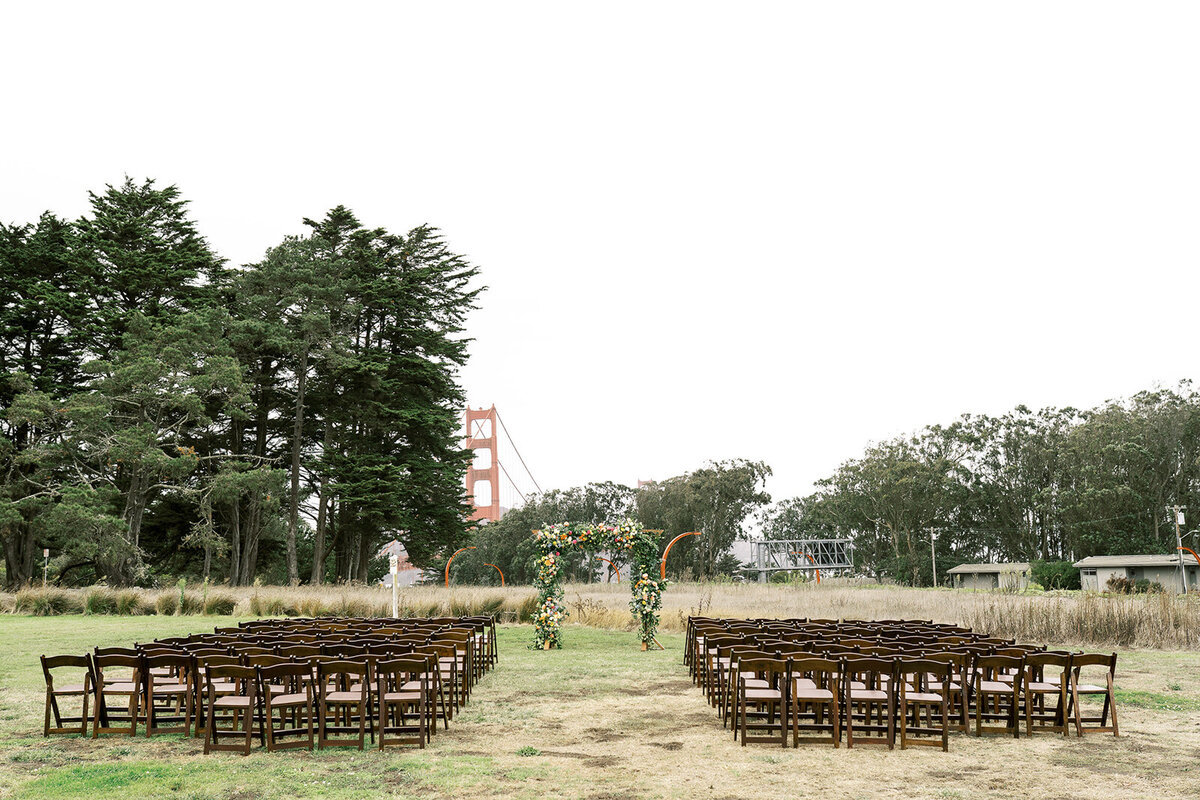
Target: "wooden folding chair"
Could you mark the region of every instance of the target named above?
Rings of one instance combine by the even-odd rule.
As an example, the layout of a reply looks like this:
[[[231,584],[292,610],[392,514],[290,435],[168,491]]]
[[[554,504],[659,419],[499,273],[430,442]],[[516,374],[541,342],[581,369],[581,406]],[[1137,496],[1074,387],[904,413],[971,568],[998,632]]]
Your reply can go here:
[[[193,688],[191,670],[192,656],[181,652],[172,653],[161,652],[143,656],[142,673],[144,677],[143,696],[147,738],[156,734],[191,733],[193,702]]]
[[[902,751],[910,745],[923,746],[940,746],[943,751],[948,751],[949,714],[949,687],[951,683],[951,665],[945,662],[926,659],[898,659],[896,673],[900,743]],[[924,735],[935,735],[938,739],[919,738]],[[924,711],[925,723],[920,721]]]
[[[1012,734],[1014,738],[1019,738],[1019,700],[1021,696],[1023,672],[1023,658],[1015,656],[981,656],[974,660],[974,697],[976,722],[975,729],[976,737],[986,733]],[[1004,721],[1003,725],[984,725],[985,720]],[[1011,680],[1001,680],[1002,675],[1012,675]]]
[[[1117,653],[1111,655],[1097,654],[1080,654],[1072,656],[1071,665],[1071,699],[1077,736],[1082,737],[1085,731],[1094,732],[1110,732],[1115,736],[1119,736],[1114,684]],[[1090,667],[1105,667],[1105,685],[1100,685],[1081,682],[1081,670]],[[1085,716],[1081,704],[1081,697],[1103,695],[1103,705],[1099,713]],[[1111,724],[1108,722],[1111,713]]]
[[[423,749],[429,739],[429,713],[432,702],[429,679],[431,668],[430,658],[400,658],[380,661],[375,666],[377,686],[378,710],[378,744],[380,751],[389,745],[417,745]],[[415,724],[409,724],[409,714],[415,717]]]
[[[238,665],[216,665],[209,663],[205,673],[207,701],[204,753],[219,751],[237,752],[249,756],[257,715],[257,674],[254,668]],[[220,736],[242,739],[240,744],[221,744]],[[230,727],[222,729],[221,722],[230,722]]]
[[[841,731],[840,699],[841,693],[841,663],[834,660],[810,657],[792,657],[787,660],[787,679],[785,684],[790,696],[790,712],[793,742],[793,747],[798,747],[801,741],[817,743],[832,743],[835,748],[840,747]],[[828,738],[820,736],[801,736],[801,731],[808,732],[829,731]]]
[[[82,735],[87,734],[89,701],[92,691],[91,663],[88,656],[67,655],[49,656],[41,655],[41,660],[46,686],[44,732],[44,737],[54,734],[75,733]],[[79,716],[65,716],[59,706],[60,699],[79,697],[83,707]],[[82,670],[81,683],[60,683],[56,687],[53,672],[59,670]],[[54,726],[50,724],[53,715]]]
[[[243,666],[241,658],[222,651],[209,649],[191,652],[191,669],[194,689],[193,698],[193,714],[195,721],[194,735],[198,738],[206,737],[209,712],[207,697],[211,693],[218,695],[233,694],[238,691],[238,687],[232,679],[220,678],[210,681],[207,675],[208,669],[212,667]]]
[[[740,735],[741,745],[754,744],[777,744],[782,747],[787,747],[787,737],[788,709],[785,701],[786,695],[787,664],[784,660],[769,658],[743,658],[737,662],[736,705],[738,720],[735,733]],[[767,735],[756,735],[765,731]],[[764,682],[767,688],[761,688]]]
[[[848,749],[855,745],[855,728],[874,735],[858,735],[859,744],[882,744],[893,750],[895,741],[894,714],[895,699],[894,688],[895,660],[847,656],[842,659],[844,695],[843,708],[844,725]]]
[[[966,733],[970,727],[968,698],[969,690],[968,682],[970,678],[968,670],[970,654],[954,650],[930,651],[925,649],[920,657],[924,659],[946,663],[950,669],[947,690],[948,712],[954,729]],[[941,688],[937,680],[931,680],[926,688],[936,693]]]
[[[287,662],[257,667],[257,677],[264,710],[263,726],[265,733],[267,751],[300,748],[312,750],[314,745],[314,719],[316,712],[314,697],[312,669],[307,662]],[[299,737],[291,741],[279,741],[291,737]]]
[[[92,656],[92,684],[95,695],[95,704],[93,714],[93,739],[103,733],[125,733],[135,737],[141,702],[141,658],[135,651],[115,652],[108,650]],[[124,706],[109,706],[108,697],[124,698]]]
[[[1042,652],[1025,655],[1025,666],[1026,672],[1023,684],[1023,701],[1026,735],[1031,736],[1035,730],[1044,730],[1069,736],[1069,698],[1071,655],[1066,653],[1052,653]],[[1057,702],[1049,708],[1046,701],[1052,697],[1057,697]]]
[[[318,735],[318,747],[355,747],[364,750],[368,724],[372,725],[370,712],[368,687],[369,677],[366,662],[340,660],[336,661],[322,661],[317,664],[319,722]],[[350,684],[358,685],[358,691],[350,691]],[[356,734],[347,738],[337,738],[339,735]]]

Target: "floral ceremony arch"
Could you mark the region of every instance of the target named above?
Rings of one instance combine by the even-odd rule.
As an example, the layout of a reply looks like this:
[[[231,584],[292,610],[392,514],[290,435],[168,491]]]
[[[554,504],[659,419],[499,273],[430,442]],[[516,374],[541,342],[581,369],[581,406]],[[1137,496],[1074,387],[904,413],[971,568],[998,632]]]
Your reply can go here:
[[[538,590],[538,609],[535,615],[535,633],[533,649],[561,648],[560,626],[569,613],[563,600],[564,593],[558,580],[561,552],[568,547],[577,547],[587,551],[627,551],[631,558],[630,582],[631,592],[630,610],[638,622],[638,633],[644,649],[648,649],[658,630],[662,592],[668,582],[657,575],[655,568],[659,560],[659,541],[662,531],[642,529],[636,521],[628,519],[619,525],[611,526],[586,523],[559,523],[533,532],[533,537],[541,552],[538,558],[535,585]]]

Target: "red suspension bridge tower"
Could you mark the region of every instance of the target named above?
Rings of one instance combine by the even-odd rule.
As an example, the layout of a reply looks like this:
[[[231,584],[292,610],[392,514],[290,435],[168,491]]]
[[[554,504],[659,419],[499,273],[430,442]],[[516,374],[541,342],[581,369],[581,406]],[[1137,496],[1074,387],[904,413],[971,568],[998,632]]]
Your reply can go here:
[[[477,452],[486,451],[488,455],[486,462],[477,459],[467,471],[466,482],[467,494],[474,508],[470,520],[498,521],[501,516],[498,455],[497,450],[496,409],[494,404],[488,409],[473,410],[468,406],[466,410],[467,448]],[[487,482],[488,491],[481,498],[476,486],[481,482]],[[477,469],[477,463],[487,463]],[[484,500],[487,504],[481,504],[478,500]]]
[[[526,500],[526,494],[513,479],[499,456],[498,448],[499,436],[501,430],[533,487],[540,492],[540,487],[530,472],[494,404],[489,408],[472,409],[468,406],[465,411],[466,437],[466,448],[474,451],[475,457],[471,466],[466,473],[466,492],[473,506],[471,521],[497,522],[505,510],[502,500],[510,507]],[[502,498],[501,474],[507,481]]]

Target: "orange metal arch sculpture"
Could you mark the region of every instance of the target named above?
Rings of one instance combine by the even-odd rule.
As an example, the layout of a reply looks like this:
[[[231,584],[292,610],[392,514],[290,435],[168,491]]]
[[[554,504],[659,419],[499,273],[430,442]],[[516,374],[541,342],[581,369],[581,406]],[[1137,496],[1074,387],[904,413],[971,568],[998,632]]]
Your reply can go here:
[[[815,568],[815,561],[811,555],[806,552],[789,551],[792,554],[800,554],[805,555],[814,566]],[[819,586],[821,580],[821,576],[820,569],[816,567],[815,571],[816,575],[816,580]]]
[[[690,536],[698,536],[702,532],[696,531],[681,534],[673,539],[667,546],[660,562],[660,577],[665,580],[665,567],[667,555],[668,555],[672,546],[681,539]]]
[[[501,569],[497,565],[485,562],[483,563],[487,566],[492,566],[500,575],[502,588],[505,586],[505,578],[503,573]]]
[[[618,585],[620,582],[620,573],[618,568],[614,565],[612,561],[608,559],[598,555],[595,556],[595,557],[607,563],[612,570],[616,575]]]
[[[449,572],[451,563],[456,556],[465,550],[476,549],[476,547],[472,546],[470,547],[466,547],[458,549],[448,560],[445,569],[445,586],[449,587]]]

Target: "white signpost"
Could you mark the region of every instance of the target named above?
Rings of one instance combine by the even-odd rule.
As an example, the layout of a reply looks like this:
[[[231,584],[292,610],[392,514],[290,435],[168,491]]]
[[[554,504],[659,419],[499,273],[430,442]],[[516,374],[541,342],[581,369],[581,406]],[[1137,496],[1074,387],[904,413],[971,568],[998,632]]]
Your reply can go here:
[[[390,556],[390,568],[392,588],[392,618],[398,618],[398,585],[399,555],[393,552]]]

